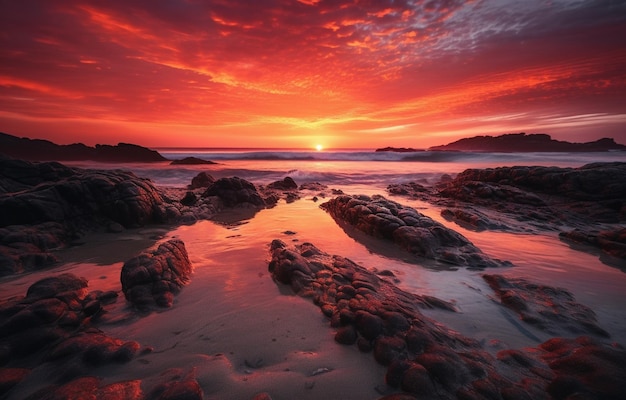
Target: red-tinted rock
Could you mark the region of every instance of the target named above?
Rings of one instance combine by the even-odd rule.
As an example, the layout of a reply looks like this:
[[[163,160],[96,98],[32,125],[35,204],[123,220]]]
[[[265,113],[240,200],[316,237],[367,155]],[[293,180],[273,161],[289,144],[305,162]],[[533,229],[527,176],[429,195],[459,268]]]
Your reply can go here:
[[[122,288],[127,300],[140,308],[144,308],[152,304],[156,304],[161,307],[171,307],[174,297],[189,280],[192,272],[192,268],[183,241],[173,239],[161,244],[154,252],[144,253],[125,262],[122,268],[121,275]]]

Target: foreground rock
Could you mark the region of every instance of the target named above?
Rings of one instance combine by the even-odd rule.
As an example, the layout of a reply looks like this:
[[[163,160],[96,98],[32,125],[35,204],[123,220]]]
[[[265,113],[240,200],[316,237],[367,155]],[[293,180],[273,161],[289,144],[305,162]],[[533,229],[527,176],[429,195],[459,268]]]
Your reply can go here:
[[[140,309],[144,309],[153,304],[162,307],[171,307],[175,296],[189,280],[192,272],[192,267],[184,243],[180,240],[174,239],[161,244],[154,252],[141,254],[125,262],[122,268],[121,277],[122,289],[127,300]]]
[[[311,298],[330,319],[331,326],[336,329],[335,340],[339,343],[349,345],[356,343],[360,350],[373,353],[375,360],[387,367],[386,380],[390,386],[397,387],[419,398],[436,399],[545,399],[559,398],[621,399],[626,388],[626,351],[620,346],[606,345],[587,337],[572,339],[554,338],[532,349],[500,351],[495,358],[485,351],[477,341],[465,337],[422,315],[419,309],[431,303],[422,297],[404,292],[361,267],[339,256],[329,256],[309,243],[291,248],[276,239],[271,245],[272,259],[268,268],[278,282],[290,285],[297,294]]]
[[[70,161],[87,160],[103,162],[157,162],[168,160],[156,151],[147,148],[132,144],[120,143],[116,146],[106,145],[97,145],[94,147],[87,146],[81,143],[77,143],[69,145],[59,145],[46,140],[37,140],[26,138],[21,138],[3,133],[0,133],[0,152],[11,157],[33,161]]]
[[[6,392],[28,377],[32,369],[44,363],[58,365],[58,379],[67,381],[84,374],[91,368],[110,363],[123,363],[131,360],[140,348],[139,343],[111,338],[95,328],[93,324],[105,310],[106,306],[116,301],[117,292],[87,292],[87,281],[71,274],[62,274],[43,279],[30,286],[25,297],[11,300],[0,305],[0,376],[10,376],[14,379],[0,383]]]
[[[71,274],[60,274],[39,280],[29,287],[25,297],[12,299],[0,304],[0,399],[54,400],[63,399],[176,400],[181,399],[202,400],[203,392],[193,370],[187,371],[172,368],[156,375],[147,377],[143,373],[141,379],[130,376],[124,381],[116,382],[98,377],[104,368],[110,369],[133,360],[139,354],[146,356],[151,352],[152,348],[142,348],[136,341],[125,341],[111,337],[98,329],[98,323],[106,320],[107,309],[117,301],[118,292],[88,291],[88,281]]]
[[[348,223],[359,230],[376,237],[391,240],[413,254],[446,263],[478,269],[488,267],[508,266],[511,264],[502,261],[489,258],[463,236],[413,209],[387,199],[381,196],[353,196],[341,195],[321,205],[334,218]]]
[[[501,275],[494,275],[484,274],[483,278],[493,290],[501,303],[518,314],[521,320],[549,333],[556,334],[564,331],[575,334],[591,334],[603,337],[609,337],[608,333],[597,325],[597,318],[593,310],[575,301],[574,296],[567,290],[534,283],[522,278],[507,278]]]

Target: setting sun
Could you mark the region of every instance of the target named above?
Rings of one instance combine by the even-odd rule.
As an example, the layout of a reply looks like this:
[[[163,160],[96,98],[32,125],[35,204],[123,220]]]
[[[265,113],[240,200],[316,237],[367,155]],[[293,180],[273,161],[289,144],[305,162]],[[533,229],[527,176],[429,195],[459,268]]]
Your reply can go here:
[[[322,151],[324,148],[321,144],[317,144],[315,147],[316,150],[318,151]]]

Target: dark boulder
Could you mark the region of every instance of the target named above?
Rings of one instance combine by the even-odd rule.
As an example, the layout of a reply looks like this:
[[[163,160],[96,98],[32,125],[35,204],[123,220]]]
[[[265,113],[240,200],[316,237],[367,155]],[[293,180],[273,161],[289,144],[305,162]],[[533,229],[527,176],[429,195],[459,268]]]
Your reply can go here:
[[[222,201],[225,207],[250,206],[260,208],[264,207],[265,203],[254,185],[250,182],[237,177],[232,177],[230,178],[221,178],[216,181],[203,193],[202,197],[216,196]]]
[[[161,244],[155,251],[141,254],[125,262],[122,268],[121,277],[122,289],[127,300],[142,310],[154,304],[160,307],[171,307],[175,296],[189,280],[192,271],[192,267],[183,242],[175,238]]]
[[[206,188],[212,185],[215,181],[215,180],[212,176],[205,172],[200,172],[193,178],[192,179],[191,183],[188,188],[191,190],[201,188]]]
[[[267,187],[271,189],[286,190],[297,190],[298,186],[296,182],[290,177],[286,177],[282,180],[273,182],[267,185]]]

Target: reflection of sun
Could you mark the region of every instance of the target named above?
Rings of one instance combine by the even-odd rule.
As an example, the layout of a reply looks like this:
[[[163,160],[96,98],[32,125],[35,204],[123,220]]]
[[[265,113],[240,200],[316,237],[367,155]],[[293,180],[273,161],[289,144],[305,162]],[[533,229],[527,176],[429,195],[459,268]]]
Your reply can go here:
[[[323,150],[323,146],[321,144],[317,144],[315,147],[315,148],[317,151],[321,151]]]

